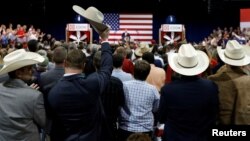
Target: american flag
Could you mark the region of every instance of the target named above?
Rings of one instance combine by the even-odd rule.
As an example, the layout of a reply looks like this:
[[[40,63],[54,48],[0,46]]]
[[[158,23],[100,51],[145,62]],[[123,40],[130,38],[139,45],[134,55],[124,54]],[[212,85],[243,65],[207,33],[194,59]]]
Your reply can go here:
[[[104,13],[104,19],[103,23],[107,24],[111,26],[111,30],[110,32],[109,39],[110,43],[118,43],[119,39],[120,41],[122,37],[121,36],[123,32],[127,29],[127,31],[130,35],[131,39],[132,39],[135,41],[143,42],[147,42],[150,43],[153,38],[153,15],[151,14],[127,14],[109,13]]]

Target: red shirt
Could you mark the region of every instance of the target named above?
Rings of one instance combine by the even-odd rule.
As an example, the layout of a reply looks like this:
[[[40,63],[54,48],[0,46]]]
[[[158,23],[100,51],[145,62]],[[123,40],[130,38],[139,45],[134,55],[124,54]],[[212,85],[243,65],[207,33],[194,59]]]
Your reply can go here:
[[[123,63],[122,68],[123,71],[129,73],[133,75],[134,70],[134,66],[131,60],[127,59],[124,59]]]
[[[17,29],[17,34],[16,32],[17,37],[22,38],[24,37],[25,33],[23,29],[21,27],[18,31]]]

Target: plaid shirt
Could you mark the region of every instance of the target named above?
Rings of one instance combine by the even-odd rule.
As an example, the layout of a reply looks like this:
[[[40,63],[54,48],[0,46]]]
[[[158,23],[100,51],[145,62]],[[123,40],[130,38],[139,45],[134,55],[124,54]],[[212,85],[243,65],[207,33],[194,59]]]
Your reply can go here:
[[[160,96],[156,88],[145,81],[133,80],[129,81],[124,82],[124,86],[125,104],[121,109],[121,115],[119,123],[119,128],[120,128],[127,131],[134,132],[146,132],[153,131],[153,129],[154,117],[152,112],[156,112],[158,109]]]

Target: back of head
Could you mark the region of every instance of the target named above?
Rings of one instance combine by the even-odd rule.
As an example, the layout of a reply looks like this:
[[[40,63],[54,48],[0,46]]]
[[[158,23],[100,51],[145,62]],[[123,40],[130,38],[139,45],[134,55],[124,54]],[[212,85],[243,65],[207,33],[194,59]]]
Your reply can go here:
[[[22,49],[23,47],[22,43],[20,42],[16,42],[15,44],[15,48],[18,49]]]
[[[126,53],[126,59],[131,59],[133,52],[130,48],[127,48],[125,49]]]
[[[60,46],[62,46],[62,43],[59,41],[55,41],[52,48],[54,48],[54,49]]]
[[[124,47],[120,46],[121,47],[117,47],[115,51],[115,54],[120,54],[124,57],[126,57],[126,51]]]
[[[150,69],[150,65],[147,61],[143,60],[140,60],[136,61],[134,68],[134,78],[138,80],[145,81],[149,73],[151,68]]]
[[[38,41],[33,39],[31,40],[29,40],[28,43],[28,48],[30,52],[36,52],[38,48]]]
[[[86,51],[88,51],[86,52],[93,55],[94,54],[99,50],[100,46],[101,45],[95,44],[89,44],[87,47]]]
[[[68,45],[68,49],[69,51],[75,49],[77,49],[77,45],[73,42],[70,42]]]
[[[113,66],[116,68],[120,68],[122,66],[124,59],[123,55],[121,54],[114,54],[113,57]]]
[[[67,54],[67,50],[63,47],[61,46],[56,48],[55,48],[53,52],[53,60],[56,64],[60,64],[63,63],[66,58]]]
[[[101,51],[97,51],[94,56],[93,61],[93,63],[97,70],[99,70],[101,65]]]
[[[45,71],[47,68],[49,63],[49,59],[45,56],[42,57],[44,57],[44,61],[42,63],[38,63],[37,65],[37,69],[40,70],[41,70]]]
[[[83,42],[79,42],[79,45],[78,43],[77,48],[82,50],[83,48],[84,50],[84,46],[85,46]]]
[[[83,69],[84,64],[86,60],[86,57],[84,53],[80,50],[76,49],[73,49],[69,51],[67,55],[65,63],[65,67],[73,69]]]
[[[151,141],[150,137],[146,134],[140,133],[136,133],[132,134],[128,137],[126,141]]]
[[[36,52],[42,56],[47,56],[47,52],[45,50],[41,49]]]
[[[147,52],[142,55],[142,59],[146,61],[150,64],[154,64],[155,59],[154,58],[154,54],[151,52]]]

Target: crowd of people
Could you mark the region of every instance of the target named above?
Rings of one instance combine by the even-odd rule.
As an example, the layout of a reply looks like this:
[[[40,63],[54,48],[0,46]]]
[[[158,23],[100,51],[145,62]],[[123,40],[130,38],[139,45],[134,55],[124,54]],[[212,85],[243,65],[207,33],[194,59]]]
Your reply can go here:
[[[150,44],[128,41],[120,46],[110,45],[108,41],[109,33],[109,27],[101,23],[97,24],[92,20],[92,24],[101,38],[101,44],[90,44],[86,46],[82,43],[76,44],[57,41],[49,35],[44,39],[45,35],[31,26],[26,32],[26,26],[18,26],[13,30],[11,25],[7,29],[3,24],[0,29],[1,33],[0,90],[0,140],[67,141],[77,140],[82,141],[149,141],[154,139],[155,128],[158,123],[165,124],[162,141],[207,141],[211,135],[211,129],[217,125],[250,125],[249,102],[250,61],[249,29],[243,30],[223,29],[214,30],[211,35],[199,44],[192,44],[183,42],[175,46],[171,45],[162,46],[155,43]],[[91,7],[85,11],[95,13],[90,16],[83,14],[88,19],[92,19],[101,12]]]

